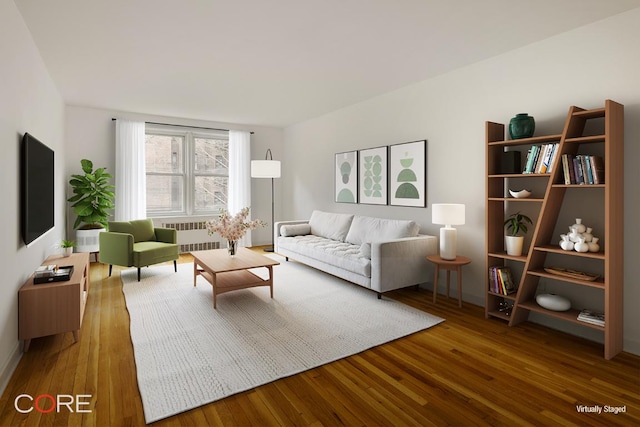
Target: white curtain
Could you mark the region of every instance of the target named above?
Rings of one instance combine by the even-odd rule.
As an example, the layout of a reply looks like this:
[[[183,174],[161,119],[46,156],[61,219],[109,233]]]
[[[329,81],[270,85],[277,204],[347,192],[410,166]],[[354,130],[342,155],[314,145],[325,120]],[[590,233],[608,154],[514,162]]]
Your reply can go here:
[[[146,218],[146,186],[145,163],[145,123],[117,119],[116,124],[116,157],[115,180],[115,221],[123,221]]]
[[[229,130],[229,161],[228,210],[233,215],[239,212],[242,208],[251,206],[251,187],[250,164],[251,159],[250,146],[250,133],[245,131]],[[252,246],[251,233],[249,230],[244,238],[239,241],[239,246]]]

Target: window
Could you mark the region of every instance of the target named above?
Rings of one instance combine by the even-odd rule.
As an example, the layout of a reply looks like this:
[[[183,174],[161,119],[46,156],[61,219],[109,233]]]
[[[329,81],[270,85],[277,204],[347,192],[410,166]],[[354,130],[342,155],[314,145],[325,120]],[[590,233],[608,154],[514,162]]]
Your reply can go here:
[[[146,174],[147,216],[170,216],[210,214],[227,207],[228,193],[228,168],[229,164],[228,147],[228,137],[226,133],[213,133],[209,134],[147,128],[145,148],[146,164]]]

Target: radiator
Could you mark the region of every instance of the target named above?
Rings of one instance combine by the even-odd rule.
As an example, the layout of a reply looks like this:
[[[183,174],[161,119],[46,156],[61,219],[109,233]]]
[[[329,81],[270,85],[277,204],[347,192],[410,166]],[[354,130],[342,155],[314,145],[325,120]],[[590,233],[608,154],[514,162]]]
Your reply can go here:
[[[161,227],[175,229],[177,232],[180,253],[187,253],[192,251],[218,249],[221,247],[221,243],[218,236],[209,236],[206,230],[204,221],[192,221],[180,222],[174,221],[160,224]]]

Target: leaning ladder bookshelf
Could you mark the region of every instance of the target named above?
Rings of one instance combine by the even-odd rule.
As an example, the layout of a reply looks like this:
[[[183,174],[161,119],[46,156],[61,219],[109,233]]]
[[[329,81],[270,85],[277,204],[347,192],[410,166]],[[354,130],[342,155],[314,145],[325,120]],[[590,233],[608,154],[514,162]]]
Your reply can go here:
[[[587,110],[574,106],[570,107],[563,131],[559,134],[512,140],[505,140],[505,125],[486,121],[486,254],[487,271],[490,267],[515,266],[521,270],[517,293],[505,295],[492,291],[487,274],[485,316],[503,319],[513,326],[527,320],[531,311],[602,331],[604,335],[604,358],[611,359],[623,349],[623,186],[624,106],[608,99],[603,108]],[[579,191],[604,207],[604,231],[601,235],[601,252],[586,252],[564,251],[552,240],[566,191]],[[561,282],[569,286],[592,287],[602,292],[605,320],[604,327],[577,321],[579,311],[574,309],[561,312],[544,309],[535,302],[540,278]],[[534,173],[524,174],[502,173],[500,166],[502,153],[509,150],[525,150],[533,144],[558,143],[557,150],[550,173],[538,174]],[[582,185],[565,183],[561,159],[563,154],[575,155],[595,145],[603,154],[605,179],[603,184]],[[503,225],[506,213],[525,205],[529,208],[534,205],[538,212],[529,244],[525,246],[524,254],[518,257],[507,255],[505,250]],[[549,254],[563,257],[578,257],[591,263],[598,263],[603,273],[599,279],[590,281],[554,275],[546,272],[544,268]],[[507,188],[525,180],[536,180],[540,188],[540,195],[524,199],[509,198]],[[603,119],[604,134],[585,135],[585,126],[592,119]],[[594,188],[601,188],[599,192],[589,192]]]

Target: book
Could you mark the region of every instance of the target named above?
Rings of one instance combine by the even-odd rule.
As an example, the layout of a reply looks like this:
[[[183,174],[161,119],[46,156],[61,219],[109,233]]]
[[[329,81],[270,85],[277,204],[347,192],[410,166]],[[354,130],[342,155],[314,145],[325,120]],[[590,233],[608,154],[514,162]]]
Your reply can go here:
[[[604,327],[605,323],[605,317],[603,313],[596,312],[591,310],[583,309],[578,315],[576,319],[583,322],[592,324]]]
[[[539,146],[535,145],[533,145],[530,149],[525,169],[523,173],[527,174],[532,173],[537,157],[539,150]]]
[[[566,185],[571,184],[571,176],[569,170],[568,154],[563,154],[561,160],[562,160],[563,174],[564,178],[564,182]]]
[[[590,160],[592,169],[593,177],[594,184],[604,184],[604,162],[601,156],[590,156]]]
[[[509,267],[503,267],[498,270],[500,276],[501,282],[503,285],[503,294],[507,295],[516,292],[517,288],[515,284]]]
[[[509,267],[489,267],[489,290],[494,293],[504,295],[508,295],[517,292],[517,286],[513,278],[511,271]]]
[[[541,172],[543,165],[548,154],[549,146],[549,144],[545,144],[540,147],[540,153],[538,156],[537,162],[534,171],[535,174],[543,173],[545,172]],[[546,172],[546,167],[545,170]]]
[[[593,172],[592,171],[591,160],[589,159],[593,156],[588,155],[584,155],[584,162],[586,167],[587,175],[587,180],[589,184],[594,184]]]
[[[554,143],[552,147],[552,151],[550,159],[548,168],[547,173],[552,173],[555,162],[556,155],[558,151],[559,143]]]
[[[581,161],[579,157],[575,157],[573,160],[574,166],[575,176],[575,180],[574,184],[584,184],[584,179],[582,171],[582,166]]]

